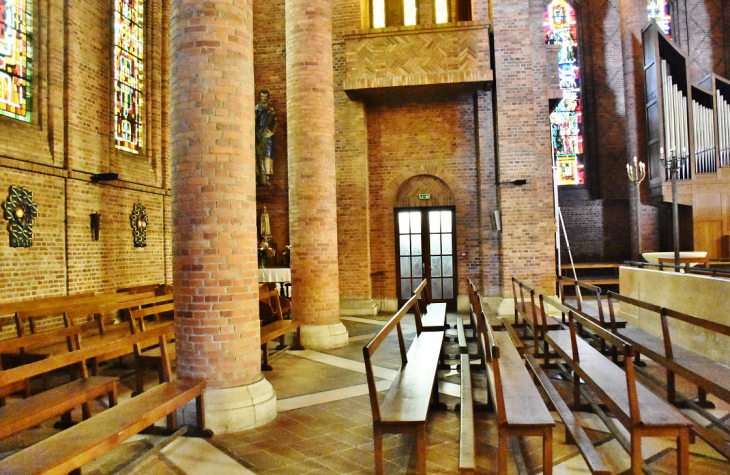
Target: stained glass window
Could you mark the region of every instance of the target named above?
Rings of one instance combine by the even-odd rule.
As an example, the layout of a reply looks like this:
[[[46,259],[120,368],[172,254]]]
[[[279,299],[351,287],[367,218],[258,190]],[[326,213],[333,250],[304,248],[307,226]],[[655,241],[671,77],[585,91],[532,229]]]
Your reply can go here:
[[[404,10],[404,25],[408,26],[417,25],[417,7],[416,0],[403,0]]]
[[[436,0],[435,5],[435,19],[437,24],[446,23],[449,21],[449,8],[447,0]]]
[[[558,185],[579,185],[585,183],[584,174],[582,109],[580,89],[580,75],[578,57],[577,28],[574,8],[564,0],[552,0],[547,6],[544,12],[544,31],[546,44],[561,45],[558,55],[559,81],[562,98],[550,114],[553,162],[558,171]]]
[[[31,98],[32,62],[33,53],[31,40],[33,21],[31,0],[0,0],[0,115],[6,116],[26,122],[31,122],[30,104]]]
[[[671,38],[672,36],[672,28],[670,10],[670,6],[667,0],[647,0],[648,20],[655,20],[658,25],[663,31],[666,34]]]
[[[142,120],[144,73],[143,55],[144,51],[144,0],[115,0],[115,40],[114,44],[115,102],[115,144],[117,148],[134,153],[139,153],[142,146]]]
[[[373,28],[380,28],[385,27],[385,0],[373,0],[372,5],[373,12],[372,13],[373,18],[372,25]]]

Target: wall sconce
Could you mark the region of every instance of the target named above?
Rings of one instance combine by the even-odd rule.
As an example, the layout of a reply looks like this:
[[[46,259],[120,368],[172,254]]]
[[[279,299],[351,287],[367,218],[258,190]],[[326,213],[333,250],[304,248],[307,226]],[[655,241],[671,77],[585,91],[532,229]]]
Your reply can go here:
[[[515,179],[517,180],[499,182],[500,185],[504,184],[508,184],[516,186],[523,186],[527,184],[528,180],[526,179]]]
[[[4,219],[8,221],[8,230],[10,234],[10,247],[31,247],[33,243],[33,220],[38,217],[37,205],[33,200],[33,192],[24,187],[10,186],[8,198],[2,205]]]
[[[136,203],[130,216],[130,224],[133,230],[134,247],[146,247],[146,232],[148,225],[148,217],[145,206],[139,203]]]
[[[90,226],[92,238],[95,241],[99,241],[100,223],[101,214],[99,213],[91,213],[90,216]]]

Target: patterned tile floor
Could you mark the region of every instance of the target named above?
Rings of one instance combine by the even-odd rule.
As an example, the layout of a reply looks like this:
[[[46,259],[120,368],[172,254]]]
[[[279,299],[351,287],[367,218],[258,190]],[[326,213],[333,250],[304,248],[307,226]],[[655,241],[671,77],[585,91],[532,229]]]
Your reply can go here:
[[[263,427],[235,434],[217,435],[210,440],[183,438],[176,440],[155,456],[148,457],[127,473],[144,474],[226,474],[368,474],[374,472],[371,415],[362,361],[362,348],[388,317],[355,318],[344,317],[343,321],[348,328],[350,341],[346,347],[325,352],[304,351],[290,352],[273,361],[274,370],[265,374],[277,392],[279,414],[275,420]],[[458,474],[459,434],[459,415],[453,409],[458,400],[458,372],[439,371],[440,392],[450,411],[432,413],[428,426],[428,473]],[[577,416],[587,431],[605,462],[618,474],[629,471],[629,457],[595,414],[579,412]],[[478,473],[496,473],[497,439],[495,417],[493,413],[476,413],[476,444]],[[156,437],[136,437],[84,468],[83,474],[105,474],[113,472],[157,442]],[[509,474],[541,474],[541,438],[511,438]],[[400,435],[386,435],[384,443],[387,474],[414,474],[414,438]],[[556,412],[557,427],[554,432],[554,474],[583,474],[589,472],[576,448],[565,444],[564,431]],[[676,453],[673,440],[649,438],[643,446],[648,473],[675,473]],[[691,472],[701,474],[730,474],[730,464],[699,439],[691,447]],[[391,337],[376,355],[375,362],[385,387],[398,365],[397,341]],[[53,429],[43,426],[0,441],[0,457],[53,433]],[[474,374],[475,398],[485,403],[486,376],[477,370]],[[567,398],[570,391],[569,383],[554,378],[555,387]],[[718,407],[713,411],[718,418],[730,415],[730,406],[716,402]],[[649,363],[645,371],[663,379],[663,370]],[[446,352],[455,355],[459,352],[455,343],[447,343]],[[404,327],[407,341],[414,335],[413,324]],[[690,394],[693,388],[680,380],[680,390]],[[130,386],[133,381],[127,369],[123,381]],[[459,316],[449,315],[451,322]]]

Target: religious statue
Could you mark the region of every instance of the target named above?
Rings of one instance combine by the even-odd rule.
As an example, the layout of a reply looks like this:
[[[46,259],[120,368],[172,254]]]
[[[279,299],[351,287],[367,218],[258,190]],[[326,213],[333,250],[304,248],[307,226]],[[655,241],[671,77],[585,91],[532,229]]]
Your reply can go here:
[[[274,136],[276,128],[276,115],[274,110],[269,103],[269,99],[270,95],[268,90],[262,90],[259,95],[260,101],[255,107],[255,137],[256,159],[256,176],[258,184],[270,185],[273,174]]]
[[[271,232],[269,216],[267,210],[266,206],[264,206],[264,210],[260,216],[260,233],[263,241],[268,242],[271,237]]]

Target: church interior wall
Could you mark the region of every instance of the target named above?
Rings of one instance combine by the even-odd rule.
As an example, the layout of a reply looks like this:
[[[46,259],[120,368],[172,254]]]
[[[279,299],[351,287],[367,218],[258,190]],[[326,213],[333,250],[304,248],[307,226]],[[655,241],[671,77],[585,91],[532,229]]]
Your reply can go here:
[[[74,0],[66,3],[44,1],[34,3],[34,36],[32,122],[24,123],[4,116],[0,119],[0,188],[4,202],[10,185],[28,188],[38,204],[38,216],[34,222],[33,247],[11,249],[3,220],[3,244],[0,248],[0,285],[4,290],[0,302],[90,291],[107,291],[139,284],[171,282],[171,260],[169,202],[169,126],[166,113],[160,111],[164,97],[169,49],[162,44],[167,30],[161,26],[169,4],[163,8],[163,0],[147,1],[146,73],[144,147],[139,155],[118,151],[113,145],[112,3]],[[146,206],[149,219],[146,247],[134,248],[130,218],[135,202]],[[90,228],[90,213],[101,213],[100,241],[93,241]],[[93,183],[91,175],[105,172],[118,173],[118,181]]]
[[[34,247],[25,249],[2,246],[2,301],[164,281],[171,283],[170,147],[168,105],[169,46],[168,39],[169,3],[165,0],[148,1],[146,149],[139,156],[117,151],[112,144],[112,117],[111,3],[71,0],[67,3],[34,1],[36,38],[34,57],[33,122],[28,125],[0,116],[0,134],[14,140],[0,140],[0,182],[4,193],[11,184],[30,188],[39,204]],[[345,65],[343,35],[363,26],[361,0],[333,0],[333,13],[340,274],[341,295],[359,299],[372,298],[376,284],[369,274],[386,271],[385,287],[395,297],[392,203],[384,200],[385,187],[392,193],[402,181],[425,170],[439,177],[452,176],[456,184],[459,249],[474,249],[459,257],[459,286],[466,276],[480,278],[484,294],[496,295],[513,272],[528,276],[550,273],[552,222],[504,232],[530,236],[505,265],[500,253],[516,251],[510,239],[500,247],[500,235],[490,229],[489,214],[499,208],[508,214],[502,224],[531,223],[508,210],[528,211],[535,202],[545,217],[552,206],[546,172],[535,164],[545,159],[547,94],[545,88],[544,47],[540,46],[542,0],[530,0],[532,82],[535,134],[544,134],[544,140],[522,133],[512,138],[535,143],[526,161],[507,153],[500,169],[500,178],[513,179],[534,171],[540,189],[503,189],[497,194],[491,92],[458,96],[365,103],[348,97],[341,88]],[[624,233],[630,216],[627,195],[623,75],[618,2],[581,0],[585,94],[591,185],[589,194],[561,193],[561,203],[570,229],[585,229],[574,249],[576,260],[622,260],[631,250]],[[267,206],[279,263],[289,236],[287,138],[285,0],[254,0],[254,69],[256,90],[268,89],[278,117],[273,185],[257,187],[257,215]],[[690,53],[693,80],[711,71],[730,76],[730,8],[720,0],[680,0],[679,36],[681,46]],[[147,248],[133,248],[128,216],[136,200],[146,205],[150,218]],[[644,247],[654,250],[661,247],[661,210],[643,199]],[[501,45],[518,42],[525,30],[515,29],[511,16],[525,14],[517,4],[502,8],[498,22],[512,27],[499,31]],[[88,224],[90,212],[102,213],[100,242],[91,242]],[[494,72],[500,77],[520,80],[518,63],[505,61]],[[91,173],[118,172],[120,180],[114,184],[92,184]],[[488,18],[487,1],[474,1],[475,17]],[[525,254],[536,242],[542,250],[539,258]]]
[[[373,102],[367,104],[368,154],[370,185],[370,240],[372,249],[376,249],[371,258],[373,272],[384,271],[385,296],[391,298],[396,298],[395,237],[393,209],[397,206],[396,196],[402,184],[414,176],[423,175],[438,178],[447,184],[454,196],[454,203],[437,203],[455,205],[456,221],[456,245],[459,294],[466,295],[465,277],[477,277],[468,273],[472,261],[479,259],[479,230],[477,226],[479,203],[479,184],[477,180],[478,159],[476,146],[475,101],[472,95],[455,96]],[[426,201],[422,206],[431,206]]]

